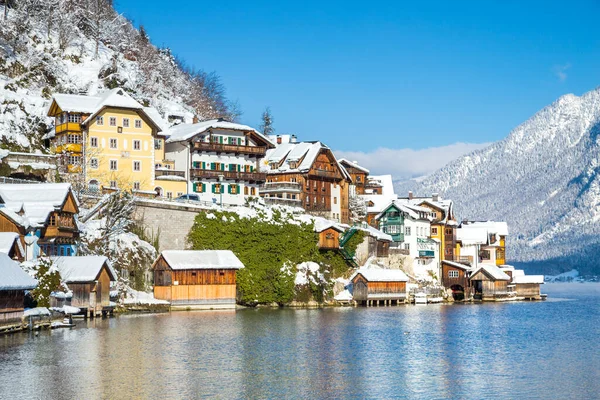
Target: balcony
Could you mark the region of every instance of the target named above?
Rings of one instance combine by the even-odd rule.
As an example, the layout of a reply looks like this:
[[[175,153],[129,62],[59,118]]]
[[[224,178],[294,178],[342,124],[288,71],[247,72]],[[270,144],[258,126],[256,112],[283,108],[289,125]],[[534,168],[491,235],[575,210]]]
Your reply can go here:
[[[78,143],[70,143],[68,144],[64,144],[56,146],[55,151],[55,153],[61,153],[65,152],[72,153],[82,153],[82,145]]]
[[[339,179],[339,176],[337,172],[333,171],[318,169],[311,169],[309,172],[309,176],[314,177],[318,177],[330,179]]]
[[[190,178],[213,179],[218,179],[222,175],[225,180],[247,181],[252,182],[264,182],[266,179],[266,173],[252,172],[231,171],[219,170],[196,169],[190,169]]]
[[[266,153],[267,148],[263,146],[247,146],[228,144],[213,143],[201,142],[193,143],[193,150],[205,152],[227,153],[240,154],[245,154],[260,157],[264,157]]]
[[[302,189],[300,184],[296,182],[266,182],[260,189],[260,193],[277,193],[281,192],[292,193],[301,193]]]
[[[70,123],[66,123],[60,124],[55,126],[55,133],[58,134],[64,132],[82,132],[81,126],[79,123],[69,122]]]
[[[156,169],[155,172],[155,177],[158,178],[164,176],[176,176],[180,177],[185,178],[185,171],[180,171],[164,169]]]
[[[301,207],[301,200],[299,199],[282,198],[276,197],[264,197],[264,200],[266,204],[275,205],[281,205],[297,207]]]

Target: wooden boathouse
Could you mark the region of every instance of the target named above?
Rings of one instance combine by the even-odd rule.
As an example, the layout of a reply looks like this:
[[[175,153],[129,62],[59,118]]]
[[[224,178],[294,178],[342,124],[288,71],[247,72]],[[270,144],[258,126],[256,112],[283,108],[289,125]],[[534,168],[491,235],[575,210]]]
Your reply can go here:
[[[37,285],[37,281],[29,276],[25,271],[23,271],[17,263],[9,258],[6,254],[0,252],[0,332],[10,330],[22,328],[22,321],[24,310],[25,291],[34,289]]]
[[[53,263],[61,275],[61,282],[67,286],[72,293],[72,297],[68,298],[65,304],[75,307],[80,308],[85,315],[92,317],[99,315],[105,315],[113,311],[114,307],[110,301],[110,284],[118,279],[117,274],[108,261],[107,257],[101,256],[66,256],[52,258]],[[59,304],[52,304],[53,299],[51,296],[51,306],[62,306]]]
[[[515,287],[516,296],[522,298],[530,300],[542,300],[541,289],[541,285],[544,284],[544,275],[524,275],[523,270],[515,270],[513,273],[512,283]]]
[[[452,261],[442,260],[441,264],[442,276],[442,285],[447,289],[451,289],[453,298],[456,301],[460,301],[471,298],[471,288],[469,280],[469,273],[473,269],[468,265]]]
[[[491,301],[501,300],[508,297],[508,285],[512,278],[495,265],[491,264],[480,264],[479,267],[472,272],[469,279],[474,292],[474,300]]]
[[[156,299],[166,300],[171,303],[171,309],[235,308],[236,300],[236,275],[238,270],[245,267],[231,250],[167,250],[162,252],[153,265],[154,279],[154,295]]]
[[[397,305],[406,301],[407,296],[406,285],[409,279],[405,273],[401,270],[394,269],[368,268],[363,267],[356,271],[350,279],[352,283],[352,295],[355,302],[359,305],[369,306],[390,305]]]

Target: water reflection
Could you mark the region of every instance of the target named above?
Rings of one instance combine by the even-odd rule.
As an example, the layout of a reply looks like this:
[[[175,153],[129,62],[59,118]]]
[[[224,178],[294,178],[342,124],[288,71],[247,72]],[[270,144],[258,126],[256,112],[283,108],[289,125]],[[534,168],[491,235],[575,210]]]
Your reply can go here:
[[[587,291],[573,291],[577,284],[565,288],[557,286],[556,298],[570,298],[574,301],[478,305],[441,305],[311,310],[261,310],[186,312],[158,315],[125,316],[107,320],[77,321],[77,329],[0,336],[0,392],[3,398],[81,398],[83,393],[90,398],[270,398],[291,397],[314,398],[332,397],[411,398],[595,398],[600,391],[600,359],[597,345],[600,311],[600,286],[589,286]]]

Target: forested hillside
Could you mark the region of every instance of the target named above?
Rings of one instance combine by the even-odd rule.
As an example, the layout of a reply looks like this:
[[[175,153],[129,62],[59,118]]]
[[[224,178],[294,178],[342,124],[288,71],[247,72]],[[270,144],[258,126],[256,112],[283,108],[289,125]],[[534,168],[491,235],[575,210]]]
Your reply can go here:
[[[32,150],[41,148],[41,138],[51,122],[45,117],[47,103],[54,92],[94,94],[104,88],[124,87],[141,103],[156,107],[166,119],[170,115],[182,117],[191,122],[193,114],[205,119],[219,117],[234,119],[238,116],[237,107],[227,100],[224,88],[216,74],[184,67],[168,49],[154,46],[142,27],[138,30],[123,16],[117,13],[109,0],[0,0],[0,147],[16,150]]]
[[[510,236],[507,251],[509,260],[528,264],[532,269],[548,273],[564,271],[575,268],[586,274],[597,274],[600,270],[600,259],[595,255],[600,249],[600,88],[580,96],[566,95],[542,110],[510,133],[507,138],[488,147],[460,158],[420,182],[413,182],[396,185],[400,194],[412,189],[420,194],[440,193],[456,201],[456,213],[460,218],[506,220],[509,224]]]

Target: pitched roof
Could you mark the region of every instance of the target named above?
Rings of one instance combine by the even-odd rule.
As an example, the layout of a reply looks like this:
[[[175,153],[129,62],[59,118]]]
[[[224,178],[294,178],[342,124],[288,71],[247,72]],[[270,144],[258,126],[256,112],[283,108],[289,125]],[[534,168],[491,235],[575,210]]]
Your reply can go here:
[[[409,278],[402,270],[396,269],[392,269],[372,268],[362,267],[355,272],[350,278],[351,282],[354,278],[354,277],[360,274],[369,282],[408,282]]]
[[[519,276],[514,276],[512,282],[516,284],[543,284],[544,282],[544,275],[523,275]]]
[[[113,281],[119,279],[115,271],[110,264],[107,257],[103,256],[60,256],[51,258],[52,262],[59,272],[63,281],[66,283],[85,282],[95,281],[104,265],[107,264],[109,275]]]
[[[50,212],[57,210],[64,204],[71,190],[71,185],[67,183],[45,183],[43,184],[0,184],[0,198],[4,203],[4,207],[0,209],[1,212],[23,227],[34,226],[43,226],[47,219]],[[16,214],[22,211],[24,212],[23,216]]]
[[[326,145],[318,141],[313,142],[303,142],[285,143],[279,144],[276,148],[268,150],[261,164],[262,171],[270,174],[277,173],[301,173],[308,172],[311,168],[317,157],[323,151],[331,151]],[[351,179],[346,170],[340,165],[332,151],[331,154],[340,172],[345,179]],[[280,165],[275,169],[271,169],[270,164],[275,163]],[[298,163],[293,169],[290,163]]]
[[[472,267],[469,266],[461,263],[451,261],[443,260],[442,259],[442,264],[446,264],[453,267],[465,270],[472,270]]]
[[[334,221],[329,220],[322,217],[320,217],[316,216],[315,218],[314,216],[314,231],[319,233],[330,228],[332,228],[340,232],[344,232],[345,228],[340,224]]]
[[[145,115],[154,124],[158,131],[161,131],[165,124],[160,115],[156,109],[145,107],[134,99],[124,90],[120,88],[116,88],[104,91],[95,96],[66,94],[55,94],[48,110],[48,115],[51,116],[50,112],[54,103],[64,112],[77,112],[90,114],[86,120],[82,121],[82,124],[87,124],[103,109],[107,107],[132,109],[140,112]]]
[[[362,224],[354,227],[357,229],[361,230],[365,232],[370,236],[374,237],[378,240],[392,242],[393,240],[392,236],[381,231],[365,223]]]
[[[235,255],[232,251],[228,250],[164,250],[161,255],[173,270],[206,269],[241,269],[245,267]]]
[[[0,253],[0,290],[29,290],[35,288],[38,282],[25,272],[16,262],[12,260],[4,253]]]
[[[189,140],[195,136],[211,129],[217,129],[237,131],[247,132],[251,132],[257,136],[266,143],[270,148],[275,146],[266,136],[249,126],[217,119],[213,119],[211,120],[203,121],[193,124],[180,124],[172,127],[164,134],[168,137],[167,142],[169,143]]]
[[[357,169],[368,174],[370,172],[368,169],[361,166],[357,163],[352,161],[350,161],[344,158],[343,158],[339,160],[339,163],[343,165],[341,166],[346,166]]]
[[[20,235],[15,232],[0,232],[0,253],[8,254],[12,248],[15,243],[16,242],[19,249],[22,255],[25,255],[24,250],[19,239]]]
[[[471,279],[480,272],[484,273],[489,277],[494,280],[500,280],[509,281],[512,279],[499,268],[495,265],[491,264],[479,264],[478,268],[474,271],[473,271],[471,275]]]

